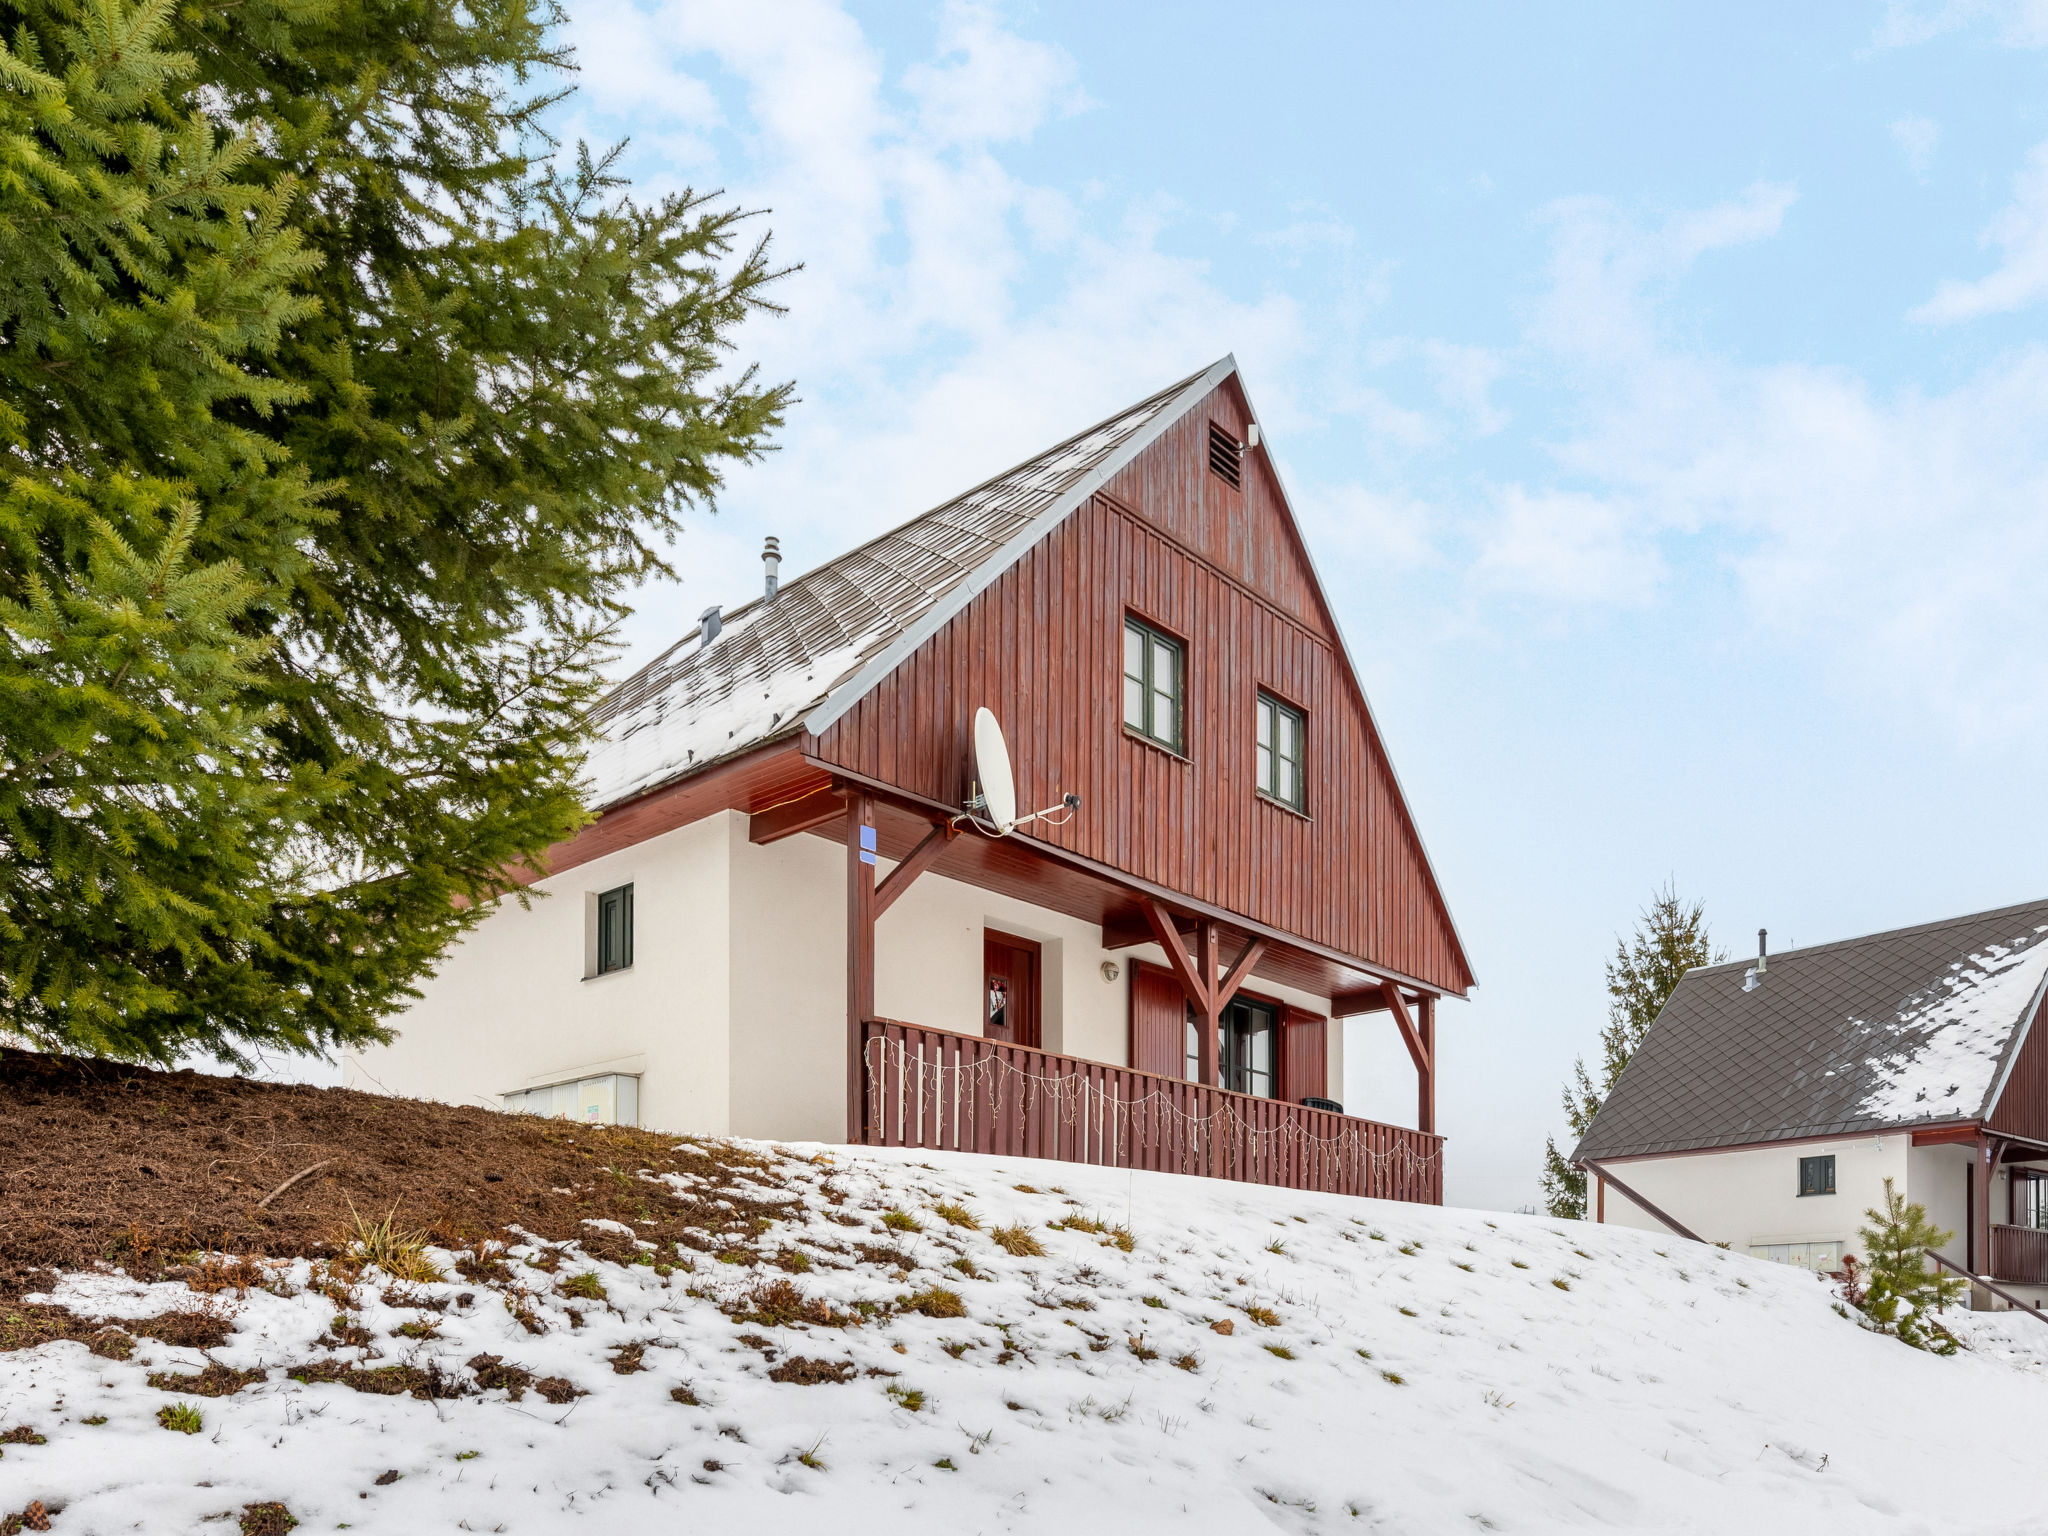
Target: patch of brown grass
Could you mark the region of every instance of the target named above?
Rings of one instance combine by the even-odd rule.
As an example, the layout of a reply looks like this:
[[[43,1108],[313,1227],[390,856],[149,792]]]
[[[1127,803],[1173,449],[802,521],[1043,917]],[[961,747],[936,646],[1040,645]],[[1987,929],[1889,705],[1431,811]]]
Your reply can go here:
[[[299,1524],[283,1502],[272,1501],[245,1505],[241,1513],[239,1526],[242,1536],[285,1536]]]
[[[197,1374],[181,1374],[165,1371],[151,1373],[146,1379],[150,1386],[161,1391],[214,1398],[232,1395],[251,1385],[267,1380],[267,1371],[261,1368],[235,1370],[216,1362],[211,1362]]]
[[[799,1385],[840,1384],[853,1379],[858,1369],[852,1361],[832,1362],[811,1357],[793,1356],[768,1371],[769,1379],[778,1383]]]
[[[559,1377],[537,1378],[533,1383],[533,1390],[547,1402],[557,1405],[565,1405],[586,1393],[565,1378]]]
[[[1008,1254],[1019,1257],[1043,1257],[1046,1253],[1042,1243],[1030,1230],[1020,1223],[995,1228],[990,1234],[991,1239]]]
[[[898,1304],[900,1310],[917,1313],[932,1318],[964,1318],[967,1314],[963,1299],[959,1294],[946,1288],[934,1286],[902,1297]]]
[[[816,1326],[827,1327],[859,1326],[860,1318],[856,1314],[835,1312],[823,1299],[808,1295],[787,1278],[778,1278],[757,1284],[738,1298],[725,1304],[721,1309],[736,1323],[780,1327]]]
[[[514,1401],[520,1400],[533,1380],[533,1373],[519,1366],[504,1364],[502,1357],[482,1352],[466,1362],[480,1388],[487,1390],[505,1390]]]

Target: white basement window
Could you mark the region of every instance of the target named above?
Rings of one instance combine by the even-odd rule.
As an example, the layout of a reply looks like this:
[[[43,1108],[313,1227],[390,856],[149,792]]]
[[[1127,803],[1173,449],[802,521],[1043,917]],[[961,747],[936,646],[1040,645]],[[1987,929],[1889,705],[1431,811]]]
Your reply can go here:
[[[1831,1273],[1841,1269],[1844,1250],[1844,1242],[1838,1240],[1826,1242],[1807,1242],[1751,1245],[1749,1252],[1751,1256],[1779,1263],[1808,1268],[1820,1272]]]
[[[639,1125],[639,1076],[626,1074],[606,1074],[503,1095],[503,1106],[506,1111],[569,1119],[589,1124]]]

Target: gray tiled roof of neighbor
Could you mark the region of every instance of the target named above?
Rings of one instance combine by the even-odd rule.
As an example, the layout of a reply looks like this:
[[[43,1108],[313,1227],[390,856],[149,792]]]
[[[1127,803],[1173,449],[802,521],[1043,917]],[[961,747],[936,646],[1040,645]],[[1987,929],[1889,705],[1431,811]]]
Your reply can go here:
[[[601,732],[585,768],[586,806],[600,811],[795,731],[815,712],[895,663],[896,653],[980,589],[1236,366],[1227,357],[951,500],[786,583],[773,603],[757,598],[726,614],[716,639],[700,647],[696,628],[613,690],[593,714]]]
[[[1680,982],[1573,1154],[1575,1159],[1617,1157],[1732,1146],[1971,1119],[1988,1111],[2048,978],[2048,900],[1771,955],[1761,986],[1744,991],[1748,960],[1692,969]]]

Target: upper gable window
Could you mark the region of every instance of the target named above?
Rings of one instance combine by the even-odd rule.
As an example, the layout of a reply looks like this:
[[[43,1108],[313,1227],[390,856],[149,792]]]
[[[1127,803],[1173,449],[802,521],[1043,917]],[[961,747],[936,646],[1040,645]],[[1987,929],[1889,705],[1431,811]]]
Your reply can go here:
[[[1123,721],[1126,728],[1176,753],[1183,752],[1184,652],[1180,642],[1136,618],[1127,616],[1124,639],[1123,690]]]
[[[1305,753],[1306,721],[1303,713],[1262,691],[1257,696],[1256,738],[1257,784],[1259,792],[1297,811],[1305,811]]]
[[[1210,470],[1234,489],[1242,488],[1242,463],[1240,446],[1234,434],[1212,421],[1208,426],[1208,463]]]

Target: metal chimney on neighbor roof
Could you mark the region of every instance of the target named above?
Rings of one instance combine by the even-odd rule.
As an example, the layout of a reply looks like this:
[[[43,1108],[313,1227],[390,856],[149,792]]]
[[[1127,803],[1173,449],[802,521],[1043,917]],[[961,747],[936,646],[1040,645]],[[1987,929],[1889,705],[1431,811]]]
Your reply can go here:
[[[700,648],[707,647],[717,639],[722,627],[722,605],[713,605],[705,610],[700,617]]]
[[[1758,933],[1759,948],[1757,963],[1746,970],[1743,988],[1745,992],[1755,990],[1762,985],[1767,969],[1767,929],[1759,928]]]
[[[776,600],[779,586],[779,566],[780,562],[779,539],[771,534],[766,539],[762,555],[765,568],[765,600],[771,604]]]

